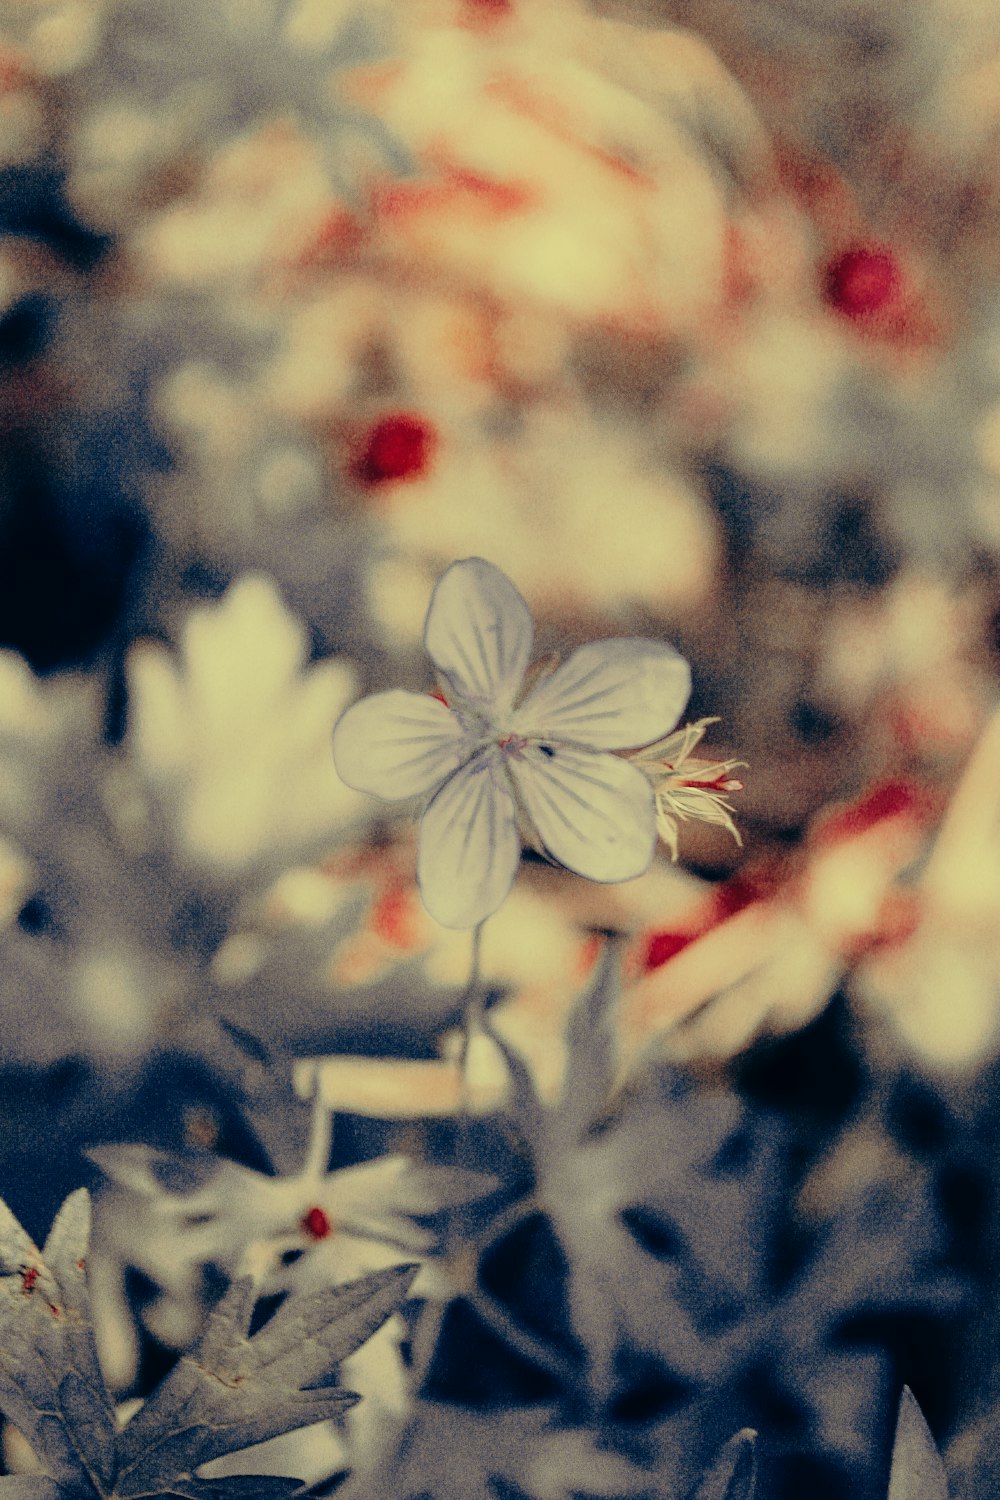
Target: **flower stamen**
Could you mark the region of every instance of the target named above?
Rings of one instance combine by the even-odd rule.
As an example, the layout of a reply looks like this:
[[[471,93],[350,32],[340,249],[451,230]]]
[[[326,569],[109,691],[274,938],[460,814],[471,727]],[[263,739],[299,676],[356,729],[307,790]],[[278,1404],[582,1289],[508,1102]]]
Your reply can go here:
[[[727,778],[724,772],[712,779],[703,779],[699,777],[681,780],[676,783],[679,787],[698,789],[708,792],[725,793],[739,792],[744,790],[744,783],[737,778]]]
[[[520,760],[524,758],[524,753],[527,748],[528,742],[525,737],[512,733],[507,733],[497,741],[498,747],[506,754]]]
[[[666,739],[639,752],[632,759],[652,782],[659,835],[670,851],[673,860],[677,861],[679,827],[682,822],[696,820],[722,827],[742,846],[742,839],[733,819],[734,809],[727,799],[728,794],[744,790],[744,783],[730,773],[746,764],[737,760],[710,762],[693,759],[692,754],[714,718],[705,718],[675,731]]]

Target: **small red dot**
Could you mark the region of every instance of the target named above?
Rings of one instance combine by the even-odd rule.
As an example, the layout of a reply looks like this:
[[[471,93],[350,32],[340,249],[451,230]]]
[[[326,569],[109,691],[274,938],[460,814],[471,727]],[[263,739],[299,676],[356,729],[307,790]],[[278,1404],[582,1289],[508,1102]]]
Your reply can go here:
[[[875,246],[853,248],[842,253],[828,264],[825,275],[825,296],[829,304],[844,316],[853,319],[863,319],[883,311],[898,295],[901,289],[902,277],[898,262],[889,250]]]
[[[318,1240],[328,1237],[332,1231],[332,1226],[328,1217],[321,1207],[314,1206],[306,1213],[301,1221],[301,1228],[303,1232]]]
[[[382,418],[369,430],[354,468],[356,480],[367,486],[378,486],[392,482],[420,477],[429,467],[436,438],[432,425],[424,418],[416,414],[396,413]]]
[[[392,946],[402,949],[417,947],[419,918],[415,911],[410,886],[406,884],[393,884],[374,902],[369,915],[369,924],[373,933]]]

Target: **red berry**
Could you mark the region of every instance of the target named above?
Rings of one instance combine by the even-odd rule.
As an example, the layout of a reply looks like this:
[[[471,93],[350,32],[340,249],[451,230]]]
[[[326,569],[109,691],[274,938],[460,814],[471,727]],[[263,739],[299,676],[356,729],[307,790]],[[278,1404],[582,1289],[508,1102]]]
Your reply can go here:
[[[355,466],[355,477],[366,486],[378,486],[392,482],[420,477],[428,469],[436,437],[433,427],[427,420],[418,415],[407,413],[394,413],[380,419],[369,431]]]
[[[304,1215],[300,1226],[303,1232],[318,1240],[328,1237],[332,1231],[332,1226],[328,1217],[322,1208],[314,1206]]]
[[[889,250],[876,246],[852,248],[839,255],[827,266],[825,278],[825,296],[830,305],[844,316],[853,319],[867,318],[885,309],[899,294],[902,279],[898,262]]]

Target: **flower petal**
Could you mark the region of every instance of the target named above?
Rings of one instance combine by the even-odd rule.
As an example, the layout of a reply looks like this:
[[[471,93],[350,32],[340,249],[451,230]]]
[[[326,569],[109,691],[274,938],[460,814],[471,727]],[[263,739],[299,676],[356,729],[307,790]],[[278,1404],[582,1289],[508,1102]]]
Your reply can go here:
[[[425,626],[425,646],[434,664],[463,697],[486,702],[499,712],[509,711],[528,665],[533,644],[533,626],[530,611],[517,589],[499,569],[481,558],[470,558],[455,563],[441,576],[432,595]]]
[[[465,736],[457,717],[437,699],[401,690],[393,690],[368,697],[351,706],[336,723],[333,740],[334,763],[341,779],[349,786],[391,800],[421,795],[439,786],[460,764],[467,753]]]
[[[591,643],[579,648],[559,669],[532,690],[516,713],[511,727],[518,733],[546,741],[564,740],[600,750],[644,746],[673,727],[683,710],[691,690],[690,668],[684,658],[667,644],[633,637]]]
[[[499,780],[487,757],[481,755],[462,768],[439,790],[424,814],[420,831],[417,872],[420,889],[427,910],[443,927],[466,928],[478,925],[500,907],[514,880],[521,852],[513,799]]]
[[[552,752],[530,745],[519,760],[511,760],[510,768],[525,809],[547,849],[563,866],[592,880],[609,883],[641,875],[651,863],[656,841],[656,822],[652,788],[644,774],[628,762],[610,755],[558,745]]]

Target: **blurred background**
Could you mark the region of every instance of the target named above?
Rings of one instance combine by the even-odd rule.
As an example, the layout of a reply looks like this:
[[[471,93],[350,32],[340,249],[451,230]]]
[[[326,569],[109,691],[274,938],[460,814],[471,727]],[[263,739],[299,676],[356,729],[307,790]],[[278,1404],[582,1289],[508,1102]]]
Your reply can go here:
[[[634,0],[1,0],[0,57],[0,1192],[36,1237],[81,1181],[98,1192],[95,1300],[108,1376],[123,1397],[148,1391],[248,1255],[278,1282],[348,1276],[395,1258],[427,1258],[416,1295],[353,1383],[369,1393],[351,1432],[289,1439],[273,1463],[354,1496],[480,1500],[686,1495],[732,1431],[758,1428],[765,1496],[883,1496],[899,1386],[914,1387],[963,1498],[995,1494],[1000,1433],[997,1147],[1000,1034],[1000,218],[1000,14],[990,0]],[[736,827],[683,822],[678,856],[623,887],[593,887],[530,858],[483,942],[492,1029],[470,1053],[464,1115],[456,1058],[470,938],[433,925],[414,891],[413,809],[374,803],[337,781],[329,737],[340,711],[373,687],[432,687],[420,637],[431,586],[451,560],[485,556],[511,576],[535,613],[539,655],[616,633],[670,639],[693,663],[691,719],[714,718],[695,758],[741,761]]]

